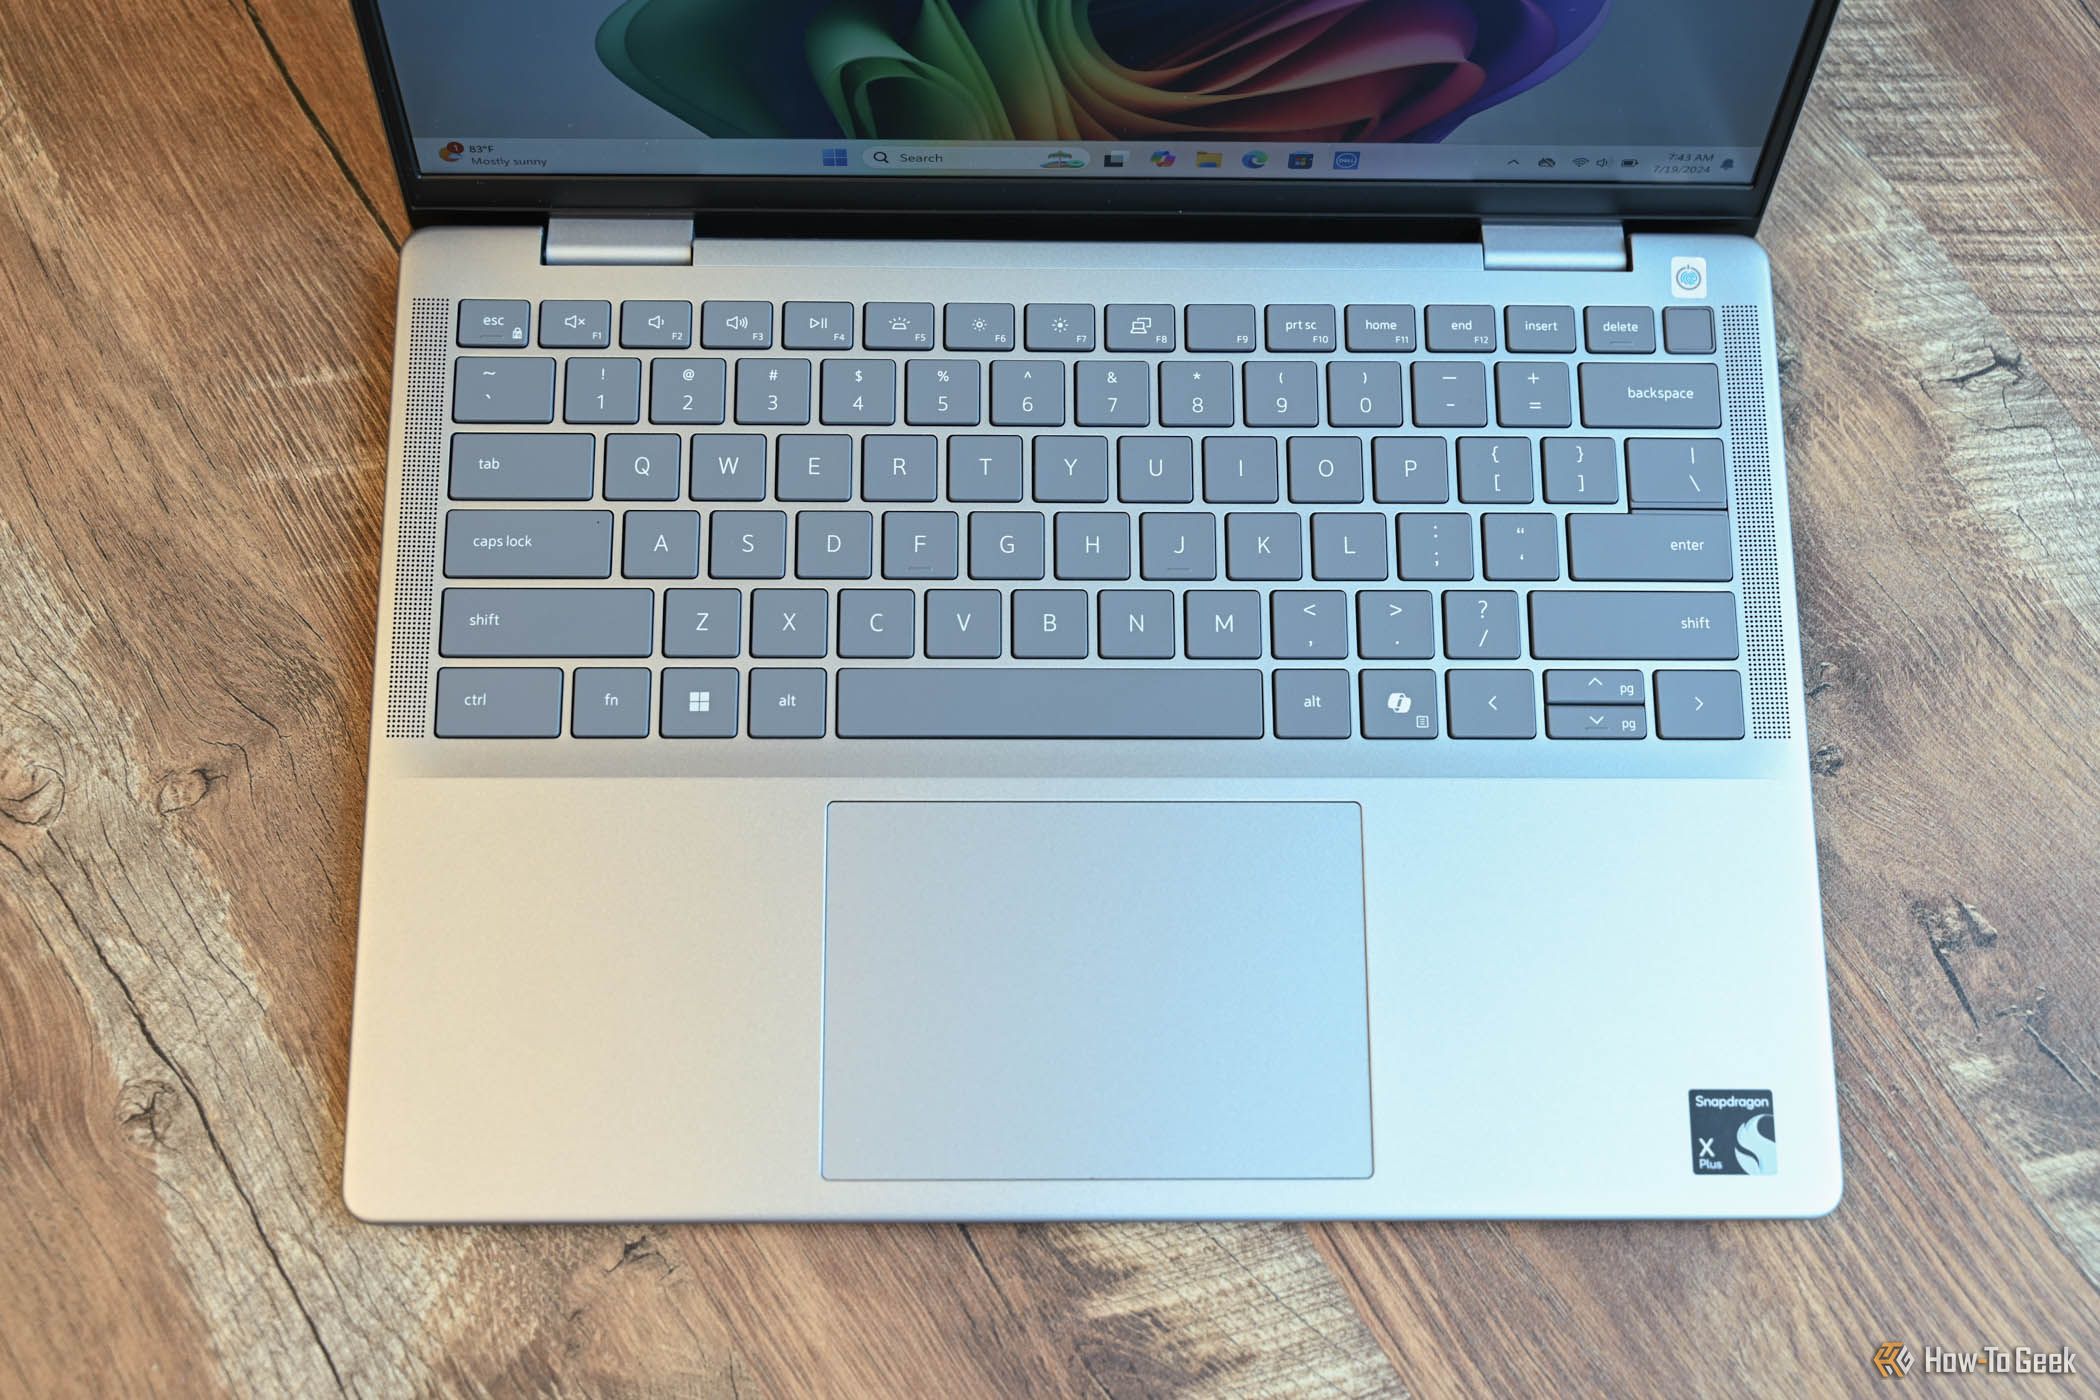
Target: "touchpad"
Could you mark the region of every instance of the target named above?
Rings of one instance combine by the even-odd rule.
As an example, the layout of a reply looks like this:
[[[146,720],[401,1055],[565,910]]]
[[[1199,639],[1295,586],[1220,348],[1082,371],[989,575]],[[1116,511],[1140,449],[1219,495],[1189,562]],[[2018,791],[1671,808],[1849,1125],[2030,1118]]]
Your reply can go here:
[[[1360,808],[1348,803],[836,803],[827,808],[821,1170],[827,1179],[1365,1178],[1372,1170]]]

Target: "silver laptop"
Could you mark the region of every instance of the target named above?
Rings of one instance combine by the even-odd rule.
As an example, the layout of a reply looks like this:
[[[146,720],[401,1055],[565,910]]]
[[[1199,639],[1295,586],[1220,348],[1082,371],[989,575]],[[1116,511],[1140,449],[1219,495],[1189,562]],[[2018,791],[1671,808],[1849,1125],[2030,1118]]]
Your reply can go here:
[[[1813,1216],[1839,1199],[1840,1169],[1769,273],[1753,235],[1835,6],[1825,0],[1153,0],[894,4],[817,0],[359,0],[359,19],[416,233],[401,260],[344,1182],[350,1208],[372,1221]]]

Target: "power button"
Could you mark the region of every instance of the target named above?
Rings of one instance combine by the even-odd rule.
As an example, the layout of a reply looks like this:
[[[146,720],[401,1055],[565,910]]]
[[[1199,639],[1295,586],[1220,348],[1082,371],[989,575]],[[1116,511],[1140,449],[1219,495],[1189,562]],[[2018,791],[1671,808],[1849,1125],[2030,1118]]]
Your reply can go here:
[[[1680,257],[1672,259],[1671,270],[1672,293],[1681,298],[1695,298],[1704,296],[1707,282],[1707,266],[1705,258],[1693,257]]]

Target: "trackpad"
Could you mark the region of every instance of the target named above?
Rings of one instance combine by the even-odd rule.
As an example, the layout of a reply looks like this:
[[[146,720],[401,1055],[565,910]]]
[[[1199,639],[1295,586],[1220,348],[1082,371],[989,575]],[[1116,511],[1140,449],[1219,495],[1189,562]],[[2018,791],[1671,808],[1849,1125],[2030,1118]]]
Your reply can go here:
[[[822,1175],[835,1180],[1362,1178],[1372,1171],[1360,808],[1346,803],[838,803],[828,806],[822,1086]]]

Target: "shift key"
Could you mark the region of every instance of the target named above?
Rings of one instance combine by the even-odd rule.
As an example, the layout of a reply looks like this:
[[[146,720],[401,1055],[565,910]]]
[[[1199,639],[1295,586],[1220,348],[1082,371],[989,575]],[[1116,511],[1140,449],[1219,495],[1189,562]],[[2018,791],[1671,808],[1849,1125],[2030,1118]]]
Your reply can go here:
[[[650,656],[654,647],[653,590],[642,588],[540,588],[466,587],[443,590],[439,653],[448,657],[534,658],[549,657],[605,658]]]
[[[1532,648],[1535,658],[1558,660],[1733,660],[1739,656],[1737,609],[1734,593],[1715,591],[1662,591],[1626,592],[1536,590],[1530,595]]]

